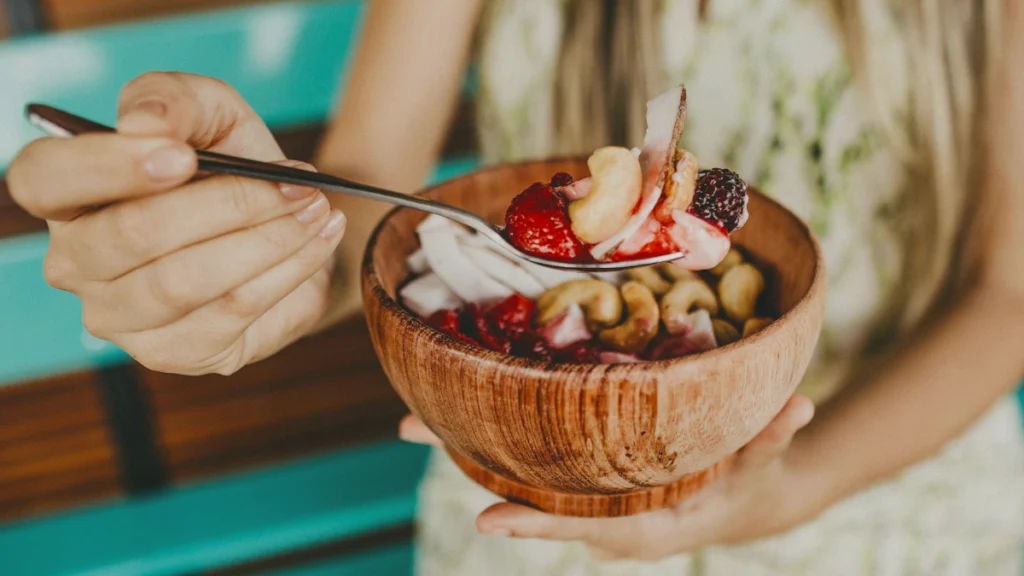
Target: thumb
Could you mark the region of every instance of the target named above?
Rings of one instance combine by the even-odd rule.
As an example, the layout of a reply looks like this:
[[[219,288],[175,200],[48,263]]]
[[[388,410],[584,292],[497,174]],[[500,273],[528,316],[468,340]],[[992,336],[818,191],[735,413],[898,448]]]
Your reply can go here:
[[[163,136],[185,141],[194,148],[215,151],[270,162],[283,160],[284,156],[268,128],[238,92],[225,83],[210,77],[180,73],[151,72],[138,77],[127,84],[122,90],[119,101],[117,131],[122,134],[136,136]]]
[[[762,466],[785,451],[788,447],[795,433],[808,424],[814,415],[814,405],[806,396],[794,395],[770,424],[740,451],[738,465],[745,467],[757,467]]]

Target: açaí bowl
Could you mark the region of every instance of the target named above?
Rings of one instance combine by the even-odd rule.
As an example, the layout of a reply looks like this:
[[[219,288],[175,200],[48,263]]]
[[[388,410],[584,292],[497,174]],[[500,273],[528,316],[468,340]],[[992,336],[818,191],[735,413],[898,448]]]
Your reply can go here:
[[[765,427],[787,402],[806,370],[819,335],[825,296],[825,270],[818,243],[805,225],[782,206],[751,189],[748,223],[732,238],[766,274],[767,297],[781,316],[764,330],[725,347],[672,360],[618,365],[553,364],[503,355],[458,341],[427,326],[396,302],[396,291],[409,274],[405,258],[419,247],[415,227],[427,214],[407,209],[395,209],[379,224],[368,245],[362,268],[363,296],[370,334],[382,367],[405,404],[441,438],[456,464],[476,482],[500,496],[556,514],[601,517],[629,515],[674,504],[714,480],[730,462],[734,453]],[[511,198],[533,182],[546,181],[560,170],[579,178],[589,175],[585,159],[539,161],[493,167],[448,181],[421,192],[423,196],[449,202],[500,223]]]

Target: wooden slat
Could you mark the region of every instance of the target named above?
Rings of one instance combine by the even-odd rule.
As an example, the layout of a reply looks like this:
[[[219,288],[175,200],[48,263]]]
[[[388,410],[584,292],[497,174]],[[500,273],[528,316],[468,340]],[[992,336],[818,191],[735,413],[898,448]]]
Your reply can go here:
[[[9,26],[8,22],[8,18],[6,14],[6,8],[4,3],[0,1],[0,40],[7,38],[10,34]]]
[[[95,376],[90,373],[76,373],[16,386],[0,387],[0,521],[110,498],[122,494],[116,455],[98,393]]]
[[[133,20],[183,14],[235,6],[260,3],[267,0],[42,0],[52,30],[68,30],[124,22]]]
[[[378,366],[364,323],[360,319],[303,341],[260,363],[248,367],[230,377],[209,376],[188,378],[142,370],[141,379],[153,408],[155,428],[173,480],[180,481],[242,469],[265,462],[295,457],[394,435],[398,421],[406,410]]]

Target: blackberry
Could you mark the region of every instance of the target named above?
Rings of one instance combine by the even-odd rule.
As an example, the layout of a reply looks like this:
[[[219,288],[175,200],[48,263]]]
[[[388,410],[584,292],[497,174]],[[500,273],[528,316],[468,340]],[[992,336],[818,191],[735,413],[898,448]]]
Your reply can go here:
[[[554,175],[549,183],[553,187],[561,187],[571,185],[574,181],[573,177],[569,174],[565,172],[559,172]]]
[[[721,226],[730,234],[740,226],[746,203],[747,185],[736,173],[724,168],[715,168],[699,171],[694,198],[688,211],[707,221]]]

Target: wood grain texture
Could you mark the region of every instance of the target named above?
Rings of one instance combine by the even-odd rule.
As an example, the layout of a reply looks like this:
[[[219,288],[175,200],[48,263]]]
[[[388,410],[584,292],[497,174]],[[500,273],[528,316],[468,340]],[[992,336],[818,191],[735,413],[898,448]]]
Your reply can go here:
[[[117,496],[122,494],[115,446],[108,429],[98,391],[96,377],[91,373],[75,373],[34,382],[30,385],[0,387],[0,522]]]
[[[485,471],[470,471],[476,480],[504,497],[523,498],[540,509],[566,515],[611,516],[635,513],[675,501],[717,472],[716,466],[755,436],[781,409],[795,389],[807,367],[821,329],[826,274],[820,250],[810,231],[793,214],[754,190],[749,203],[751,218],[734,239],[765,272],[774,306],[783,315],[758,334],[718,349],[675,360],[626,365],[566,365],[510,357],[461,343],[430,328],[406,312],[394,299],[396,289],[408,274],[404,257],[418,246],[414,228],[426,215],[409,210],[395,210],[381,223],[369,245],[363,265],[364,302],[373,343],[385,371],[401,398],[446,444],[449,450]],[[423,195],[455,204],[498,222],[512,196],[533,182],[548,180],[554,172],[565,171],[578,178],[588,175],[585,159],[544,161],[497,167],[456,179],[426,191]],[[562,507],[564,495],[586,496],[587,505]],[[669,487],[664,495],[651,494],[650,488]],[[531,490],[508,489],[519,484]]]
[[[158,444],[175,483],[202,478],[394,436],[399,420],[407,411],[379,368],[364,322],[360,319],[299,342],[268,359],[248,367],[231,376],[184,377],[140,369],[142,383],[151,402]]]
[[[140,19],[170,16],[237,6],[267,3],[267,0],[106,0],[38,0],[43,4],[52,30],[69,30],[123,22]]]
[[[8,19],[6,12],[6,7],[4,2],[0,2],[0,40],[7,38],[10,34]]]

